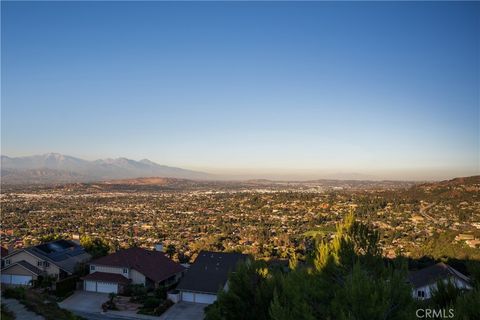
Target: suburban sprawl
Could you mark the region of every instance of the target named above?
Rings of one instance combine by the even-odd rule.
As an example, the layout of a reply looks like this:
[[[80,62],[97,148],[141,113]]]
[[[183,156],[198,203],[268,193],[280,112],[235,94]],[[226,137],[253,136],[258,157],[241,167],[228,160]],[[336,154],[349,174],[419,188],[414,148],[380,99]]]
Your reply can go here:
[[[351,283],[356,286],[369,279],[398,286],[398,293],[407,292],[405,297],[390,296],[384,310],[372,310],[363,317],[350,318],[356,302],[341,307],[342,319],[366,319],[376,314],[396,314],[391,319],[408,319],[413,309],[407,307],[400,312],[395,304],[432,303],[445,307],[459,303],[463,319],[472,319],[463,299],[478,299],[475,272],[480,256],[480,176],[438,182],[353,181],[325,180],[302,182],[279,182],[264,180],[242,181],[200,181],[164,178],[140,178],[91,183],[76,183],[52,185],[4,185],[1,196],[2,218],[2,282],[6,295],[24,302],[28,308],[45,317],[72,319],[76,317],[100,319],[107,314],[178,319],[291,319],[336,319],[335,299],[347,292],[327,293],[331,290],[346,290],[345,283],[352,277],[369,276]],[[457,299],[438,302],[434,292],[450,288],[431,288],[438,280],[453,279],[457,289],[466,293]],[[45,294],[52,299],[53,311],[40,309],[31,302]],[[332,270],[336,270],[334,279],[342,278],[341,285],[322,289],[330,279]],[[249,291],[242,284],[242,280],[256,278],[256,283]],[[301,302],[305,290],[328,295],[307,298]],[[238,308],[246,308],[252,311],[236,316]],[[364,276],[359,269],[379,271]],[[350,242],[352,251],[348,259],[344,256]],[[250,298],[235,302],[235,298],[243,294]],[[326,303],[320,311],[313,305]],[[87,309],[77,307],[86,303]]]

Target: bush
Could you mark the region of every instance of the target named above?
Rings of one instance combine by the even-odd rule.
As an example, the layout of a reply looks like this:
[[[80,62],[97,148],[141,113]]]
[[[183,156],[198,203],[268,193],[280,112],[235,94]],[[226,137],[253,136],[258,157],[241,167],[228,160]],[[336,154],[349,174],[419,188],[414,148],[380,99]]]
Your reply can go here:
[[[0,319],[5,320],[11,320],[15,319],[15,317],[14,313],[9,310],[3,303],[1,306],[1,315]]]
[[[4,297],[8,299],[10,298],[14,299],[21,300],[25,299],[25,288],[23,287],[9,287],[5,289],[4,293]]]
[[[154,297],[150,297],[146,299],[144,303],[144,308],[154,308],[159,306],[161,301],[160,299]]]
[[[143,302],[147,297],[147,289],[145,286],[141,285],[128,285],[125,290],[125,295],[127,296],[131,296],[131,301],[134,302],[139,302],[143,303]]]
[[[162,314],[169,308],[174,304],[171,300],[167,299],[159,306],[154,310],[154,315],[156,315],[158,316]]]
[[[153,308],[149,308],[145,307],[145,306],[139,309],[138,313],[141,314],[150,315],[159,316],[162,314],[170,307],[174,304],[171,300],[164,300],[161,304]]]
[[[155,296],[160,299],[163,300],[165,300],[167,297],[167,289],[165,287],[161,286],[155,290]]]
[[[102,310],[106,312],[108,310],[118,310],[114,301],[113,300],[109,300],[102,304]]]
[[[55,277],[48,275],[44,276],[39,276],[37,280],[36,282],[35,280],[35,287],[42,288],[51,288],[54,283],[55,283],[56,279]]]

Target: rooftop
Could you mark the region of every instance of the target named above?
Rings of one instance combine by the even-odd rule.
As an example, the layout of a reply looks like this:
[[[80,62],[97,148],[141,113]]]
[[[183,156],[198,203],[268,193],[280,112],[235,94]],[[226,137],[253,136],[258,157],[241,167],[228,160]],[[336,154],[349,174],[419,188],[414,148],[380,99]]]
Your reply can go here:
[[[187,291],[210,293],[217,293],[219,289],[223,288],[227,282],[229,273],[235,270],[239,262],[248,260],[248,255],[237,253],[225,253],[219,252],[201,251],[192,265],[176,289]]]

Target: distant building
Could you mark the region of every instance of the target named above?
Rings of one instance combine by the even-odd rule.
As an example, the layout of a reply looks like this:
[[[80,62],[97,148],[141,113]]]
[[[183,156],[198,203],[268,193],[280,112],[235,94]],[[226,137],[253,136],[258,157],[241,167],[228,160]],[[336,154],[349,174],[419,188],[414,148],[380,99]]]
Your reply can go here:
[[[450,266],[443,263],[438,263],[438,264],[416,271],[410,272],[408,278],[410,283],[413,287],[412,292],[413,297],[420,300],[430,299],[432,295],[432,291],[436,288],[439,281],[446,283],[450,281],[459,289],[469,290],[472,289],[469,278]]]
[[[51,276],[58,280],[62,279],[74,273],[78,265],[91,259],[91,256],[85,251],[83,247],[69,240],[57,240],[51,242],[21,249],[11,252],[4,257],[2,255],[2,265],[4,265],[1,271],[1,280],[2,284],[13,285],[31,285],[40,276]]]
[[[228,253],[201,251],[194,262],[185,274],[185,276],[180,282],[177,289],[180,293],[180,300],[190,302],[209,304],[215,302],[217,298],[217,294],[220,289],[228,290],[228,277],[230,272],[234,272],[240,262],[245,262],[249,259],[248,255],[237,253]]]
[[[165,256],[163,252],[134,247],[132,248],[121,250],[107,256],[96,259],[89,264],[90,274],[81,278],[84,282],[84,291],[110,293],[121,293],[128,284],[141,284],[148,288],[156,288],[160,286],[168,287],[178,282],[185,269],[184,267]]]

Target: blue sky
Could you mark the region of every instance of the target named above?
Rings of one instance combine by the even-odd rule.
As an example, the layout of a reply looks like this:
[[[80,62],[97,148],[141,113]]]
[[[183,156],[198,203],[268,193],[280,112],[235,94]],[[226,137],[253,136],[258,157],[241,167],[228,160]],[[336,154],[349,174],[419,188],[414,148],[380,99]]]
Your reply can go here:
[[[1,130],[2,154],[18,156],[55,152],[91,159],[112,157],[147,158],[160,163],[234,176],[313,178],[354,173],[378,178],[415,179],[445,178],[479,173],[480,3],[384,2],[377,3],[281,2],[176,2],[2,2],[2,91]]]

